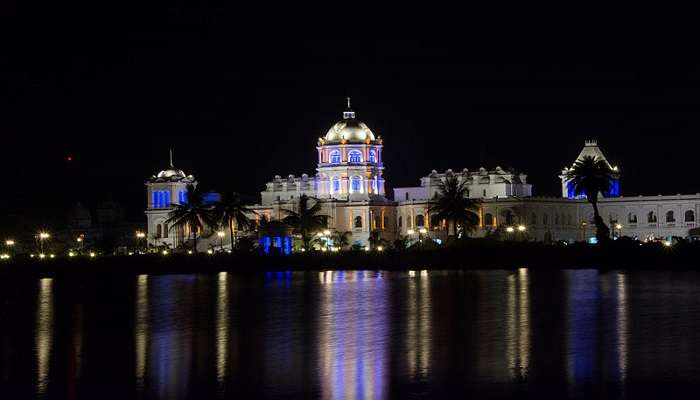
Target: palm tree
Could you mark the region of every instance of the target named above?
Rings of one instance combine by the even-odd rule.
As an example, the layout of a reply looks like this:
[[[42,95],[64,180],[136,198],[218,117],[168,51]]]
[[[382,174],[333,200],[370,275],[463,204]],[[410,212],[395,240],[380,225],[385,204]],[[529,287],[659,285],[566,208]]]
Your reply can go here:
[[[327,216],[318,214],[322,208],[321,203],[315,199],[313,205],[309,205],[310,198],[304,194],[299,197],[298,206],[298,211],[284,209],[283,211],[288,215],[282,221],[291,227],[294,233],[300,235],[305,249],[309,249],[310,243],[313,237],[313,233],[326,227]]]
[[[168,213],[169,218],[165,222],[170,225],[170,230],[181,227],[188,227],[190,234],[194,236],[193,251],[197,253],[197,235],[198,231],[203,229],[208,226],[213,226],[217,223],[213,213],[213,206],[205,204],[201,194],[195,190],[194,185],[187,185],[187,197],[188,201],[183,204],[173,204],[173,210]]]
[[[341,249],[348,246],[350,244],[350,240],[351,232],[347,231],[344,232],[336,231],[331,234],[331,239],[335,247],[337,247]]]
[[[234,247],[234,238],[233,225],[236,224],[238,230],[246,230],[252,228],[254,224],[247,215],[256,215],[255,211],[246,207],[239,194],[234,192],[228,195],[223,196],[222,200],[214,205],[214,215],[219,221],[221,225],[227,225],[229,229],[231,247],[232,251]]]
[[[614,172],[606,160],[592,156],[585,156],[575,162],[573,166],[566,173],[567,184],[572,185],[575,195],[585,195],[588,201],[592,205],[594,213],[594,222],[596,226],[596,237],[599,242],[609,239],[609,229],[600,216],[597,204],[599,194],[604,193],[608,191],[613,180],[617,178],[617,173]]]
[[[465,232],[474,230],[478,225],[479,220],[477,212],[480,201],[468,198],[468,189],[465,181],[461,182],[456,177],[452,176],[445,179],[439,186],[436,201],[429,209],[429,213],[433,213],[441,220],[446,220],[448,224],[448,237],[457,235],[458,231],[458,226]]]

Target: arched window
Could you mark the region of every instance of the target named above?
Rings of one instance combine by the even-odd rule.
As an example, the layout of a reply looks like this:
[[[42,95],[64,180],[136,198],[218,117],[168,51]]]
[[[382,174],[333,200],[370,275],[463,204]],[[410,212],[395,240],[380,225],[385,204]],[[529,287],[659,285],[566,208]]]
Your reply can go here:
[[[338,150],[332,150],[330,154],[330,163],[334,164],[338,164],[341,162],[341,158],[340,151]]]
[[[362,228],[362,224],[363,224],[361,216],[356,216],[354,219],[354,227],[357,228]]]
[[[383,220],[383,228],[386,228],[389,224],[389,220],[387,215],[384,215]]]
[[[169,228],[168,224],[166,222],[163,226],[163,236],[164,238],[168,238]]]
[[[492,226],[493,224],[493,215],[490,213],[486,213],[484,216],[484,225],[487,226]]]
[[[351,179],[351,191],[354,192],[362,192],[362,180],[360,176],[353,176]]]
[[[398,227],[400,228],[402,227],[402,223],[403,221],[402,216],[399,216],[398,219]]]
[[[675,222],[675,216],[674,211],[670,210],[666,213],[666,221],[667,223],[671,223]]]
[[[693,210],[687,210],[685,213],[685,222],[694,222],[695,220],[695,214]]]
[[[156,229],[156,238],[161,238],[162,236],[162,226],[161,224],[157,224]]]
[[[559,225],[559,214],[555,213],[554,218],[554,225]]]
[[[348,153],[348,162],[351,163],[361,163],[362,161],[362,155],[360,151],[356,150],[353,150]]]
[[[628,223],[632,224],[636,224],[637,222],[637,215],[634,213],[630,212],[629,214],[628,212]]]
[[[543,213],[543,217],[542,222],[543,220],[543,225],[548,225],[548,215],[545,213],[544,215]]]
[[[376,157],[376,151],[374,150],[370,150],[369,153],[369,162],[371,163],[375,163],[377,162]]]
[[[332,180],[332,188],[333,192],[338,193],[340,192],[340,179],[338,176],[334,176]]]
[[[423,227],[425,224],[425,218],[422,214],[418,214],[417,216],[416,214],[416,227]]]
[[[514,214],[509,210],[505,210],[502,215],[506,224],[509,225],[515,224],[514,223]]]
[[[654,211],[650,211],[647,216],[648,223],[656,223],[657,221],[657,217]]]

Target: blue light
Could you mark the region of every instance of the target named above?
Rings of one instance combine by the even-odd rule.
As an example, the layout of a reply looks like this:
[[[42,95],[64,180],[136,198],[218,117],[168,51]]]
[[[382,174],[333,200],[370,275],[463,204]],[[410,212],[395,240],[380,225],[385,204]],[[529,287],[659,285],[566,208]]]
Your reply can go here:
[[[348,161],[351,163],[361,163],[362,161],[362,156],[360,151],[356,150],[353,150],[348,153]]]
[[[353,178],[352,176],[351,186],[353,191],[356,192],[360,192],[361,190],[361,178],[358,176],[354,176]]]
[[[330,153],[330,163],[335,164],[339,164],[341,159],[340,152],[339,150],[335,150]]]

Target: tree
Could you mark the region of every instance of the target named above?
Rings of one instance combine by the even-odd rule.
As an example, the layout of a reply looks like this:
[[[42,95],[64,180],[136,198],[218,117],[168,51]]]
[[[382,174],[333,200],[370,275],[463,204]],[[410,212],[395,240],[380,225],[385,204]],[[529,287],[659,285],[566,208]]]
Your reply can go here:
[[[381,232],[375,230],[370,233],[368,240],[370,247],[370,249],[375,250],[380,246],[385,246],[389,243],[386,240],[381,237]]]
[[[480,201],[468,198],[468,189],[465,181],[461,182],[456,177],[452,176],[446,178],[439,186],[436,201],[429,209],[429,213],[434,213],[440,220],[446,220],[448,225],[448,237],[457,235],[459,226],[463,232],[473,231],[478,226],[479,220],[477,212]]]
[[[321,203],[317,200],[313,199],[313,205],[310,205],[311,198],[304,194],[299,197],[298,206],[298,211],[285,209],[281,210],[288,215],[282,221],[292,228],[294,233],[301,236],[304,248],[308,250],[314,233],[326,227],[327,216],[319,214],[322,208]]]
[[[190,235],[194,236],[193,251],[197,253],[197,235],[199,230],[203,230],[206,227],[216,225],[216,218],[214,217],[213,206],[205,204],[202,195],[191,185],[187,185],[187,201],[183,204],[173,204],[173,210],[168,213],[169,218],[165,222],[169,224],[171,230],[180,227],[185,227],[189,228]]]
[[[331,239],[333,242],[334,246],[335,246],[341,249],[350,245],[350,240],[351,232],[347,231],[343,232],[338,231],[334,231],[331,235]]]
[[[247,230],[252,228],[254,224],[247,215],[254,214],[255,216],[256,212],[246,207],[239,194],[234,192],[230,194],[223,196],[222,200],[214,205],[214,215],[221,225],[227,225],[229,230],[232,251],[234,247],[234,238],[233,225],[236,224],[238,230]]]
[[[606,160],[592,156],[585,156],[575,162],[573,166],[566,173],[567,184],[572,185],[575,195],[585,195],[589,203],[592,205],[594,213],[594,222],[596,226],[596,237],[599,242],[605,241],[609,239],[609,229],[600,216],[597,204],[599,194],[604,193],[608,191],[613,180],[617,178],[617,174],[613,171]]]

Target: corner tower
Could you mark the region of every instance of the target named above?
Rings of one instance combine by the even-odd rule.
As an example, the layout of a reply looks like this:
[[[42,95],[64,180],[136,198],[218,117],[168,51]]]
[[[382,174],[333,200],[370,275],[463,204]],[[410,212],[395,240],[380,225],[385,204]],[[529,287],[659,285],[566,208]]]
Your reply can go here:
[[[347,108],[343,113],[343,118],[329,129],[324,137],[319,138],[317,147],[318,153],[318,165],[317,170],[318,188],[317,192],[319,197],[331,198],[354,201],[366,200],[385,197],[382,156],[383,141],[380,135],[376,137],[366,124],[356,119],[356,114],[351,107],[350,98],[347,97]]]
[[[173,204],[187,204],[187,186],[192,185],[196,186],[197,183],[193,175],[187,175],[181,170],[174,167],[173,162],[172,150],[170,150],[170,166],[148,179],[145,184],[147,188],[147,205],[145,213],[147,217],[147,238],[150,245],[165,245],[175,249],[188,235],[183,230],[173,231],[166,222],[168,215],[173,209]]]

